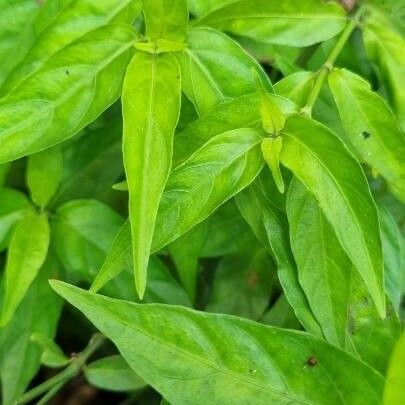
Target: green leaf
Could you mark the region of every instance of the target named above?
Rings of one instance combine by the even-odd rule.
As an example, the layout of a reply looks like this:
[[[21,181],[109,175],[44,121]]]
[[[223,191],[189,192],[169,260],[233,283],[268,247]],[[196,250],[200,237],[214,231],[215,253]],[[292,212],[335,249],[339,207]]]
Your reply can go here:
[[[141,299],[145,292],[147,276],[147,267],[159,204],[170,172],[173,150],[173,135],[179,117],[181,96],[180,77],[180,68],[174,56],[169,54],[157,55],[152,55],[145,53],[137,53],[132,60],[127,70],[122,97],[124,126],[123,145],[124,162],[129,191],[129,208],[133,248],[135,284],[138,293]]]
[[[133,30],[123,25],[115,24],[93,31],[54,55],[36,72],[30,76],[0,101],[0,162],[6,162],[50,147],[72,136],[94,119],[118,98],[129,55],[135,36]]]
[[[382,375],[386,374],[390,354],[401,332],[401,326],[397,316],[389,301],[387,301],[387,313],[385,318],[382,320],[377,311],[363,282],[357,272],[352,271],[350,304],[348,314],[347,350],[352,352],[375,369]]]
[[[382,250],[377,212],[375,204],[371,196],[367,182],[361,167],[335,135],[322,125],[308,118],[297,116],[288,118],[283,133],[283,148],[281,152],[281,161],[314,195],[327,219],[331,224],[341,245],[364,281],[375,303],[381,317],[385,317],[385,305]]]
[[[239,318],[223,315],[210,315],[178,307],[158,305],[139,305],[95,295],[54,280],[51,284],[55,290],[88,317],[103,334],[113,341],[130,366],[148,383],[171,403],[216,404],[246,404],[254,400],[254,404],[284,403],[379,404],[384,384],[382,377],[369,367],[340,350],[307,334],[268,327]],[[346,377],[350,369],[350,378]]]
[[[403,51],[405,44],[405,39],[392,25],[388,17],[385,15],[373,10],[365,20],[364,29],[364,41],[367,53],[372,62],[378,67],[379,73],[379,77],[388,92],[389,98],[399,119],[402,129],[405,130],[405,95],[403,89],[403,78],[405,74],[405,56]],[[395,17],[401,15],[399,10],[390,15]]]
[[[54,247],[59,259],[68,273],[68,278],[74,280],[91,280],[94,276],[101,265],[107,252],[111,245],[115,235],[123,222],[123,218],[114,211],[108,206],[95,200],[75,200],[63,205],[57,209],[56,216],[51,222]]]
[[[27,175],[27,182],[32,201],[43,209],[49,202],[56,192],[60,182],[63,168],[63,160],[61,151],[59,147],[55,147],[46,151],[37,153],[29,156],[28,160]]]
[[[0,202],[1,200],[0,209],[0,251],[4,250],[7,246],[14,226],[26,215],[33,211],[33,208],[25,195],[18,191],[8,188],[0,188]]]
[[[192,14],[198,17],[207,14],[212,11],[216,9],[220,8],[228,4],[237,2],[239,0],[188,0],[189,9]]]
[[[168,248],[173,261],[176,267],[177,273],[182,284],[186,290],[192,302],[195,302],[199,264],[199,257],[202,251],[203,245],[208,236],[208,222],[203,222],[198,225],[170,244]]]
[[[15,68],[8,77],[1,90],[2,96],[15,89],[30,76],[43,69],[44,65],[57,54],[66,52],[74,42],[81,42],[86,35],[90,32],[106,26],[111,23],[123,23],[127,25],[131,24],[136,15],[141,11],[141,0],[62,0],[60,1],[46,1],[40,5],[41,9],[39,14],[31,13],[23,23],[27,23],[24,27],[29,29],[24,38],[19,40],[18,49],[23,57],[22,61],[16,60]],[[90,53],[84,54],[87,65],[89,56],[93,57],[93,53],[97,49],[93,49]],[[28,26],[30,17],[37,17],[32,27]],[[15,13],[16,7],[8,10]],[[15,30],[14,25],[10,29]],[[28,3],[24,1],[20,3]]]
[[[40,367],[41,352],[37,344],[30,340],[31,335],[36,332],[40,333],[50,338],[54,337],[62,306],[62,300],[52,291],[47,282],[50,277],[55,277],[59,269],[57,263],[48,257],[38,276],[31,285],[9,324],[5,327],[0,329],[0,369],[2,400],[2,405],[14,405],[16,400],[24,391]],[[5,296],[0,292],[0,299]]]
[[[188,231],[194,226],[201,222],[220,206],[252,182],[260,171],[263,165],[259,148],[262,138],[259,132],[253,129],[242,129],[226,132],[213,138],[197,151],[187,160],[173,170],[170,176],[159,207],[152,244],[151,253],[156,252]],[[92,290],[97,291],[106,283],[122,271],[122,264],[128,260],[128,251],[131,241],[129,229],[129,222],[121,230],[114,244],[114,250],[109,254],[106,262],[98,274]]]
[[[201,27],[190,29],[187,38],[187,49],[177,56],[181,65],[182,75],[182,90],[193,103],[199,115],[204,115],[219,103],[237,97],[254,92],[256,89],[251,70],[257,71],[269,91],[272,91],[271,83],[259,64],[234,41],[222,33],[210,28]]]
[[[332,2],[324,2],[320,0],[309,0],[298,2],[294,2],[271,0],[264,2],[260,0],[242,0],[219,9],[197,21],[198,25],[204,26],[208,25],[220,30],[224,30],[236,35],[246,36],[253,39],[267,43],[302,47],[324,41],[337,35],[345,26],[347,20],[344,9]]]
[[[186,39],[188,20],[188,12],[186,0],[143,0],[143,11],[145,20],[146,32],[146,37],[150,40],[159,44],[159,40],[163,39],[175,43],[181,43]]]
[[[83,136],[70,143],[63,150],[63,169],[60,187],[52,201],[53,205],[57,206],[74,199],[91,198],[97,198],[108,190],[114,182],[120,179],[123,173],[122,154],[122,118],[121,117],[101,126],[100,128],[86,130]]]
[[[402,161],[405,154],[405,136],[398,126],[394,116],[382,98],[371,90],[370,85],[362,78],[344,69],[335,69],[328,75],[330,87],[338,108],[347,137],[347,141],[358,156],[386,179],[391,189],[405,203],[405,166]]]
[[[186,159],[194,152],[215,136],[224,132],[240,128],[257,127],[261,124],[261,120],[259,106],[259,98],[257,93],[251,93],[219,104],[210,112],[198,119],[192,122],[182,131],[175,136],[174,141],[174,165],[176,166],[181,163]],[[267,94],[272,101],[282,111],[285,116],[291,115],[297,112],[296,106],[289,100],[283,97]]]
[[[0,19],[2,23],[0,27],[0,59],[2,62],[0,68],[0,87],[9,73],[21,59],[33,40],[32,35],[35,20],[39,13],[40,9],[40,4],[31,0],[27,0],[16,2],[11,2],[8,0],[0,0]]]
[[[388,371],[384,390],[383,399],[383,405],[400,405],[403,400],[405,396],[405,376],[403,372],[403,366],[405,363],[405,331],[399,339],[391,356],[390,363]]]
[[[252,229],[258,239],[274,256],[277,266],[278,277],[287,299],[294,310],[295,314],[307,331],[315,335],[321,336],[321,330],[310,309],[308,302],[302,289],[298,281],[298,276],[296,267],[289,243],[288,224],[287,219],[272,200],[261,183],[261,176],[254,183],[236,196],[237,205],[243,216]]]
[[[224,257],[215,270],[211,295],[205,311],[212,312],[235,315],[256,320],[262,316],[267,306],[274,282],[272,279],[275,274],[274,265],[265,251],[262,249]]]
[[[336,237],[333,229],[326,219],[315,199],[305,187],[294,178],[289,187],[287,202],[287,213],[289,222],[291,245],[297,265],[299,281],[307,298],[312,311],[318,322],[328,342],[345,349],[347,317],[350,293],[351,263],[346,254],[342,249]]]
[[[403,236],[391,213],[385,206],[379,205],[379,213],[384,260],[384,266],[385,286],[389,297],[397,313],[399,311],[401,299],[401,290],[402,280],[405,279],[405,241]]]
[[[261,146],[262,151],[264,159],[267,163],[271,171],[276,184],[278,189],[280,193],[284,193],[285,188],[283,179],[282,174],[280,168],[280,155],[282,147],[282,136],[278,136],[274,138],[272,137],[263,139]]]
[[[226,132],[214,137],[198,150],[187,160],[173,170],[170,176],[162,199],[157,218],[153,243],[153,251],[158,250],[182,235],[194,226],[205,219],[221,205],[251,183],[263,167],[263,162],[260,150],[260,145],[262,138],[260,131],[245,128]]]
[[[45,214],[38,215],[33,213],[22,218],[14,230],[9,247],[5,272],[5,295],[2,307],[0,323],[0,327],[7,325],[36,277],[46,258],[50,240],[50,232],[48,220]]]
[[[93,386],[102,390],[119,391],[134,391],[146,388],[147,384],[132,370],[122,356],[118,355],[114,355],[97,360],[87,365],[84,370],[84,374],[88,382]]]
[[[48,367],[57,368],[66,366],[70,360],[63,352],[61,348],[51,339],[47,336],[41,333],[36,332],[32,334],[30,340],[38,344],[42,351],[41,363]]]
[[[260,322],[272,326],[274,326],[286,329],[300,329],[301,325],[295,314],[293,309],[286,298],[286,297],[283,293],[278,299],[271,307],[268,311],[266,311],[260,319]]]

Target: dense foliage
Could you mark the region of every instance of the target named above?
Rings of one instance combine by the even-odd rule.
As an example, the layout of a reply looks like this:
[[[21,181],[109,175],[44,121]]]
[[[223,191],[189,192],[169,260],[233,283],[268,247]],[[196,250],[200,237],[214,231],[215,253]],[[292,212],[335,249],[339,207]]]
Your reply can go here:
[[[0,369],[2,404],[65,403],[85,386],[92,387],[82,403],[229,405],[262,404],[403,404],[405,400],[405,335],[401,335],[405,286],[405,87],[405,4],[403,0],[333,1],[307,0],[0,0]]]

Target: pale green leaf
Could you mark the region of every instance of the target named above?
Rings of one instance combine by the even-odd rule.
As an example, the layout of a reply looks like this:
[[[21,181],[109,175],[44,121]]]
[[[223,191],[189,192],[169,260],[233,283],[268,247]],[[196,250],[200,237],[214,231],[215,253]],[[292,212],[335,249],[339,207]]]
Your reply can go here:
[[[337,35],[345,26],[347,20],[344,9],[335,3],[318,0],[307,0],[298,2],[271,0],[242,0],[214,11],[196,22],[202,26],[206,25],[238,35],[246,36],[259,41],[275,44],[294,46],[306,46],[324,41]]]
[[[188,20],[188,12],[186,0],[143,0],[143,11],[145,20],[146,38],[159,44],[159,40],[162,39],[175,43],[181,43],[186,39]]]
[[[401,405],[405,396],[405,376],[404,372],[405,356],[405,331],[399,339],[391,356],[383,397],[383,405]]]
[[[191,157],[172,171],[162,198],[157,216],[151,252],[157,251],[176,239],[204,220],[221,205],[251,183],[260,171],[263,166],[260,149],[261,135],[256,129],[242,129],[226,132],[214,137],[201,148],[196,151]],[[114,244],[114,249],[110,254],[97,276],[93,290],[98,291],[104,284],[122,271],[122,263],[128,262],[128,250],[131,243],[128,221],[120,232]]]
[[[175,136],[174,141],[174,164],[177,165],[187,159],[191,154],[214,136],[233,129],[253,127],[259,127],[261,121],[259,105],[260,100],[257,93],[251,93],[219,104],[210,112],[198,119],[192,122],[182,131]],[[297,112],[295,104],[286,98],[272,94],[267,94],[272,101],[282,112],[287,117]]]
[[[63,158],[59,146],[51,149],[31,155],[28,157],[27,176],[27,183],[30,193],[32,201],[41,208],[44,208],[49,202],[56,192],[60,182],[63,168]]]
[[[311,309],[319,324],[327,341],[341,348],[345,348],[347,317],[350,293],[351,270],[352,266],[350,260],[342,249],[331,226],[326,219],[315,199],[305,187],[294,178],[289,187],[287,202],[287,213],[289,222],[291,245],[297,265],[298,277]]]
[[[122,356],[115,355],[113,356],[105,357],[95,361],[87,365],[84,370],[84,374],[88,382],[93,386],[102,390],[119,391],[134,391],[146,388],[147,384],[132,370]]]
[[[270,137],[263,139],[261,146],[262,151],[264,159],[267,163],[271,171],[276,184],[278,189],[280,193],[284,193],[285,188],[283,179],[282,174],[280,168],[280,155],[282,147],[282,139],[281,135],[276,137]]]
[[[70,360],[63,352],[59,346],[51,339],[47,336],[41,333],[36,332],[31,335],[30,340],[35,343],[41,348],[42,352],[41,359],[41,363],[46,366],[49,367],[57,368],[66,366]]]
[[[259,64],[233,40],[224,34],[210,28],[201,27],[190,29],[187,38],[187,49],[177,56],[182,68],[182,90],[193,103],[199,115],[204,115],[219,103],[255,91],[256,87],[252,75],[252,69],[256,71],[264,82],[268,91],[272,91],[271,83]]]
[[[126,26],[116,24],[106,26],[101,29],[91,32],[53,56],[37,71],[25,80],[10,93],[0,100],[0,162],[4,162],[37,152],[61,142],[72,136],[94,119],[118,98],[123,78],[135,35],[133,30]]]
[[[135,284],[138,294],[142,298],[146,287],[147,271],[147,265],[150,252],[158,207],[170,172],[173,152],[173,135],[179,117],[181,96],[180,79],[180,68],[174,56],[170,54],[154,55],[138,52],[131,61],[126,74],[122,98],[124,126],[123,145],[124,162],[129,191],[129,209],[133,247]]]
[[[133,20],[139,13],[141,9],[141,0],[135,0],[51,0],[41,1],[39,14],[32,13],[29,17],[25,17],[27,23],[21,33],[28,29],[22,38],[18,38],[18,50],[23,58],[20,62],[18,57],[15,62],[19,62],[15,68],[8,77],[1,90],[2,95],[12,91],[31,75],[38,71],[60,52],[66,52],[75,41],[81,42],[86,34],[112,23],[118,23],[131,24]],[[95,48],[88,52],[84,51],[85,64],[90,62],[89,56],[94,57]],[[8,10],[14,17],[19,14],[17,6],[11,6]],[[30,3],[31,10],[37,1],[27,0],[18,3]],[[36,17],[32,28],[29,23],[31,17]],[[13,19],[9,17],[11,29],[14,30],[17,26],[12,25]],[[72,59],[66,64],[75,64]],[[21,15],[21,25],[23,20]],[[13,61],[14,57],[9,59]]]
[[[405,75],[405,55],[403,51],[405,44],[404,36],[399,33],[393,26],[387,16],[372,9],[365,21],[364,28],[364,41],[367,53],[372,62],[378,67],[379,76],[381,81],[386,88],[390,100],[399,119],[402,129],[405,130],[405,93],[403,87],[403,78]],[[399,11],[391,15],[396,17],[401,15]],[[399,0],[398,4],[402,3]]]
[[[239,0],[188,0],[187,2],[189,6],[190,12],[194,15],[199,17],[208,13],[214,10],[222,7],[229,4],[237,2]]]
[[[142,305],[106,298],[54,280],[51,284],[55,290],[88,317],[102,333],[114,342],[123,357],[136,372],[171,403],[216,404],[244,404],[249,403],[262,404],[277,403],[282,404],[299,403],[346,404],[380,404],[383,387],[383,378],[371,368],[344,352],[320,340],[303,333],[264,326],[244,319],[225,315],[206,314],[184,308],[160,305]],[[346,377],[350,369],[350,378]]]
[[[5,272],[5,295],[2,307],[0,325],[5,326],[10,320],[36,277],[46,258],[50,240],[50,232],[47,215],[43,214],[35,214],[33,213],[22,218],[14,230],[9,247]]]
[[[400,199],[405,202],[405,167],[404,163],[405,149],[405,136],[397,124],[394,116],[382,98],[376,93],[372,91],[369,84],[363,78],[343,69],[334,69],[328,76],[331,90],[339,110],[340,115],[345,131],[347,142],[359,157],[385,178],[393,192]]]
[[[334,134],[324,126],[311,119],[299,116],[293,116],[286,120],[286,125],[283,131],[283,148],[281,152],[281,161],[314,195],[327,219],[331,224],[340,243],[364,281],[375,303],[381,317],[385,317],[385,298],[384,291],[382,250],[379,225],[376,207],[371,195],[364,173],[358,163]]]

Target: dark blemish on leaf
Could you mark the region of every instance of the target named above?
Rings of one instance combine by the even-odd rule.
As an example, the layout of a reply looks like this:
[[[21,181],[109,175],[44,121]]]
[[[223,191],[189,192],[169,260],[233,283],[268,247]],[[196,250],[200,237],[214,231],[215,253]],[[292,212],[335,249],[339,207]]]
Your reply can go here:
[[[306,364],[311,367],[315,366],[316,364],[317,366],[318,361],[316,357],[312,356],[308,358]]]
[[[67,70],[65,71],[66,75],[70,75],[70,74],[69,70]]]
[[[371,134],[368,132],[367,131],[363,131],[362,134],[363,138],[366,139],[370,138]]]
[[[258,283],[259,280],[257,272],[253,271],[252,271],[248,274],[247,279],[247,284],[251,287],[255,287]]]
[[[249,372],[251,373],[255,373],[258,371],[255,369],[249,369]]]
[[[180,76],[178,75],[175,77],[178,79],[180,79]]]

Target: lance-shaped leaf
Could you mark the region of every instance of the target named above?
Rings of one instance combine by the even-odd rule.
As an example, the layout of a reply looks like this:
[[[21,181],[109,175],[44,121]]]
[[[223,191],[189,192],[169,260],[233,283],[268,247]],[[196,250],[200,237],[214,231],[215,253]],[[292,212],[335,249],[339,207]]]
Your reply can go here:
[[[328,76],[331,90],[338,108],[348,142],[358,156],[386,179],[391,189],[401,200],[405,202],[405,166],[403,162],[405,154],[405,136],[397,124],[394,116],[381,96],[371,90],[370,86],[363,78],[343,69],[334,69]]]
[[[233,34],[244,36],[266,43],[294,46],[306,46],[324,41],[337,35],[344,27],[347,21],[345,11],[337,4],[330,2],[324,2],[320,0],[309,0],[297,2],[272,0],[242,0],[214,11],[196,22],[201,26],[211,26],[217,29],[227,31]]]
[[[175,136],[174,143],[174,164],[176,165],[182,162],[186,159],[195,151],[216,135],[220,134],[227,131],[239,128],[258,127],[261,121],[259,103],[259,97],[257,93],[252,93],[218,104],[213,111],[192,122],[182,131]],[[279,108],[286,117],[297,112],[295,104],[286,98],[272,94],[267,93],[267,97]]]
[[[352,264],[340,245],[331,226],[326,219],[315,199],[305,187],[294,178],[289,187],[287,202],[287,213],[289,222],[291,245],[297,265],[299,282],[304,291],[312,311],[320,325],[326,339],[334,345],[345,348],[347,316],[350,293],[350,279]]]
[[[210,28],[202,27],[190,29],[187,38],[187,49],[178,56],[182,71],[182,90],[193,103],[199,115],[204,115],[218,103],[256,91],[256,87],[253,79],[252,70],[257,71],[269,91],[273,91],[268,77],[260,66],[240,45],[224,34]]]
[[[16,190],[8,188],[0,188],[0,202],[1,200],[0,209],[0,251],[4,250],[8,243],[13,228],[21,218],[33,211],[34,209],[24,194]]]
[[[224,315],[207,314],[179,307],[151,304],[142,305],[116,300],[93,294],[61,282],[53,281],[52,286],[62,296],[87,316],[101,332],[111,339],[130,366],[148,383],[172,403],[215,404],[244,404],[253,402],[259,405],[272,403],[379,404],[383,388],[383,378],[371,368],[339,349],[304,333],[269,327],[240,318]],[[350,369],[350,378],[346,377]]]
[[[263,138],[258,130],[241,128],[233,131],[226,132],[215,137],[198,150],[187,160],[172,171],[163,194],[156,220],[155,230],[152,243],[151,253],[155,252],[184,234],[193,227],[205,219],[221,205],[251,183],[261,170],[264,163],[261,156],[260,143]],[[94,283],[92,290],[97,291],[107,282],[119,274],[124,269],[123,264],[128,262],[128,251],[131,241],[128,220],[116,238],[109,254]]]
[[[173,152],[173,137],[180,111],[181,90],[180,83],[180,68],[174,56],[170,54],[155,55],[139,52],[134,57],[129,65],[125,79],[122,98],[124,126],[123,145],[124,163],[129,191],[129,209],[133,246],[135,283],[138,294],[142,299],[146,286],[146,274],[157,213],[161,198],[170,172]]]
[[[63,167],[63,158],[59,146],[51,149],[31,155],[28,159],[27,176],[27,182],[30,192],[32,201],[41,208],[44,208],[49,202],[56,192],[61,178]]]
[[[37,332],[36,332],[31,335],[30,340],[35,343],[39,346],[42,352],[41,359],[42,364],[48,367],[55,368],[64,367],[70,362],[70,358],[65,355],[62,350],[52,339],[45,335]]]
[[[117,99],[135,35],[133,30],[123,25],[110,25],[88,34],[53,56],[36,72],[0,101],[0,162],[12,160],[50,147],[72,136],[94,119]]]
[[[405,331],[399,339],[391,356],[383,397],[383,405],[387,405],[400,404],[405,396],[405,376],[403,371],[403,367],[405,363]]]
[[[385,317],[385,299],[384,290],[382,250],[379,225],[376,207],[371,195],[365,176],[359,164],[344,146],[342,142],[327,128],[313,120],[300,116],[291,116],[286,122],[283,132],[283,147],[280,158],[283,165],[290,169],[293,173],[314,195],[326,217],[331,224],[340,243],[364,281],[376,306],[381,317]]]
[[[63,302],[48,285],[48,279],[56,276],[60,269],[56,261],[49,256],[38,276],[31,285],[8,325],[0,329],[0,366],[1,388],[1,404],[6,405],[14,405],[17,399],[24,391],[38,371],[40,365],[41,351],[37,344],[30,340],[31,335],[36,332],[40,333],[50,338],[54,337]],[[4,297],[3,288],[0,294],[0,300]]]
[[[403,51],[405,44],[405,39],[393,26],[389,18],[385,15],[370,8],[369,14],[365,20],[364,29],[364,41],[367,53],[372,62],[378,67],[380,79],[388,91],[388,95],[391,102],[398,117],[403,130],[405,130],[405,93],[403,89],[403,78],[405,74],[405,55]],[[392,11],[392,16],[401,16],[401,10]],[[402,2],[395,2],[399,5]]]
[[[299,284],[297,271],[293,256],[289,244],[288,225],[287,218],[277,207],[261,185],[261,175],[253,184],[237,195],[235,199],[239,209],[245,219],[252,229],[257,238],[274,256],[277,266],[278,277],[282,286],[287,299],[294,311],[297,317],[307,331],[315,335],[322,335],[319,325],[311,311],[308,302],[302,289]]]
[[[182,44],[186,37],[188,21],[188,12],[186,0],[143,0],[143,11],[145,20],[146,34],[146,38],[154,43],[153,46],[156,46],[157,50],[162,46],[170,50],[182,49]]]
[[[263,156],[269,167],[271,171],[276,184],[278,189],[280,193],[284,193],[285,187],[284,182],[280,168],[280,161],[279,159],[282,147],[282,139],[281,135],[276,137],[269,137],[264,139],[261,145]]]
[[[7,78],[1,90],[2,96],[14,89],[31,75],[41,69],[46,62],[59,52],[64,50],[75,41],[81,41],[83,36],[92,31],[112,23],[120,23],[131,24],[136,15],[141,11],[141,0],[76,0],[48,1],[40,3],[24,0],[17,5],[6,8],[13,18],[5,19],[6,23],[1,25],[10,31],[18,28],[19,14],[24,3],[30,3],[31,14],[25,17],[24,26],[19,35],[26,34],[18,40],[18,48],[13,50],[13,58],[7,58],[15,67]],[[41,7],[39,13],[34,12],[35,3]],[[31,17],[36,17],[31,28],[30,25]],[[19,54],[23,57],[20,61]],[[86,56],[92,55],[93,51]],[[2,43],[7,44],[8,40]]]
[[[16,227],[13,233],[8,252],[7,262],[5,272],[5,296],[3,301],[0,325],[3,326],[9,322],[24,296],[37,275],[46,258],[50,237],[50,233],[48,221],[46,215],[30,214],[23,218]]]
[[[153,250],[158,250],[177,238],[206,218],[218,207],[251,183],[263,167],[263,161],[260,150],[260,143],[263,139],[260,131],[247,128],[242,128],[221,134],[213,138],[181,165],[173,170],[168,181],[159,209],[153,243]]]

